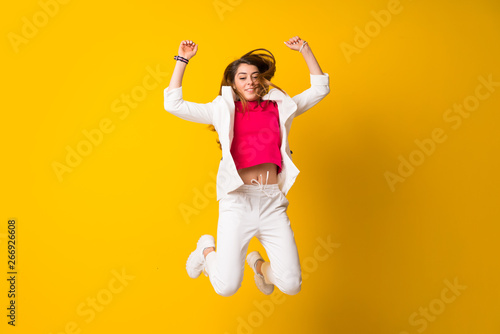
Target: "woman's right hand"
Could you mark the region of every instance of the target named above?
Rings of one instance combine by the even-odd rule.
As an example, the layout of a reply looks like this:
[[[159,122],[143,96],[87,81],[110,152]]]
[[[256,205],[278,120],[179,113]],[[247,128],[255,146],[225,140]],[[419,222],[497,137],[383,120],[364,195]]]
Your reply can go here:
[[[196,55],[198,49],[198,45],[192,41],[190,40],[183,40],[179,46],[178,55],[185,58],[189,60],[190,59]]]

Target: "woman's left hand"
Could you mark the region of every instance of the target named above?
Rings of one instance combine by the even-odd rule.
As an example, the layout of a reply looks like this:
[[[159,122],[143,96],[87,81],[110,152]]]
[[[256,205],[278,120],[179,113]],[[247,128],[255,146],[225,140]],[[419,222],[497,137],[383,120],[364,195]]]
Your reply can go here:
[[[296,36],[289,39],[290,40],[283,42],[291,49],[297,51],[299,51],[300,47],[306,42],[300,38],[301,37]]]

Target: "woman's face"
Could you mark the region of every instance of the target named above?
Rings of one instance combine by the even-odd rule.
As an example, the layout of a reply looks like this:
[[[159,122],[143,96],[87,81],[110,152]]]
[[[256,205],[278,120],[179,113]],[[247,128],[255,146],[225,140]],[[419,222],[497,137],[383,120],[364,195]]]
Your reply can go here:
[[[259,73],[258,68],[254,65],[244,64],[240,64],[236,72],[234,80],[234,87],[238,93],[245,97],[246,101],[253,101],[259,98],[256,91],[258,81],[257,80],[257,76]]]

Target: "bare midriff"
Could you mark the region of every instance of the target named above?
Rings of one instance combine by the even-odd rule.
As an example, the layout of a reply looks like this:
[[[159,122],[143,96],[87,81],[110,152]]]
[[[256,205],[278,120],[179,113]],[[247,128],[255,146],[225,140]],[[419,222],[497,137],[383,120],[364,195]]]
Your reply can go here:
[[[246,184],[252,184],[252,179],[254,179],[261,183],[265,185],[266,183],[267,172],[269,171],[269,177],[266,184],[277,184],[277,174],[278,166],[273,163],[263,163],[249,167],[240,169],[239,168],[238,172],[245,185]]]

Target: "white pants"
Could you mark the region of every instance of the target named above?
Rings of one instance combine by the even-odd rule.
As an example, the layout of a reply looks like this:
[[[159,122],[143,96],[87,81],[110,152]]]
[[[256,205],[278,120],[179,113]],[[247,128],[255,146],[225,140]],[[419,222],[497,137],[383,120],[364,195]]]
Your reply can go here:
[[[216,252],[210,252],[206,257],[206,270],[217,294],[224,296],[231,296],[238,290],[242,283],[247,251],[250,240],[255,236],[261,242],[267,253],[270,264],[263,273],[265,278],[272,283],[285,294],[293,295],[299,292],[301,288],[301,271],[298,253],[293,233],[287,213],[289,202],[276,184],[270,184],[265,186],[264,190],[257,185],[249,185],[245,184],[219,201],[219,218],[218,223]]]

